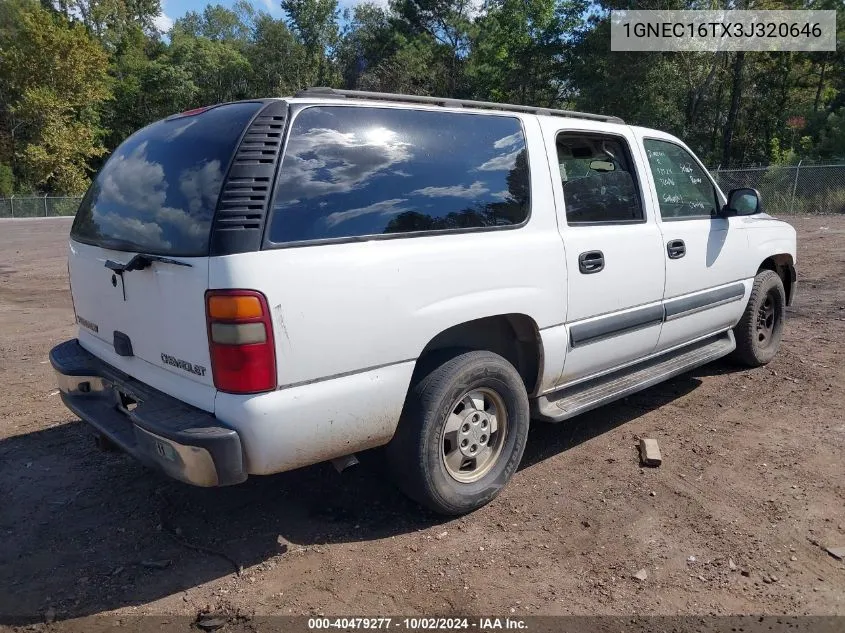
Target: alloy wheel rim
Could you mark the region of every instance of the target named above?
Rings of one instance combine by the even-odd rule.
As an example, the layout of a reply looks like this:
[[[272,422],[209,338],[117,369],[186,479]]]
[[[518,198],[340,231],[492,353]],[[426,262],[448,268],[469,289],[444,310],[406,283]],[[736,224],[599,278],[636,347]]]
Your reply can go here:
[[[468,391],[457,399],[453,404],[444,425],[441,440],[441,452],[444,466],[451,477],[460,483],[471,483],[479,480],[489,472],[501,454],[508,429],[508,416],[502,397],[492,389],[480,387]]]

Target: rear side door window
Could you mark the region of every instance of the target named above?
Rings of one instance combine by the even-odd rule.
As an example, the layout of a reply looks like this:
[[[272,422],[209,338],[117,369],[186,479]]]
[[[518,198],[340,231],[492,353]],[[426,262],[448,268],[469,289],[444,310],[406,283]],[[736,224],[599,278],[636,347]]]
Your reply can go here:
[[[571,133],[558,134],[556,141],[557,156],[566,212],[567,223],[571,225],[587,224],[643,222],[644,215],[634,169],[627,143],[621,138],[601,134]]]
[[[277,181],[267,239],[271,245],[441,231],[476,230],[514,227],[525,223],[529,215],[529,173],[525,137],[519,118],[505,116],[454,113],[396,108],[343,106],[311,106],[300,112],[293,121]]]
[[[644,139],[644,146],[654,181],[662,219],[668,220],[698,219],[715,217],[718,209],[718,201],[715,189],[708,176],[689,152],[675,143],[653,139]]]

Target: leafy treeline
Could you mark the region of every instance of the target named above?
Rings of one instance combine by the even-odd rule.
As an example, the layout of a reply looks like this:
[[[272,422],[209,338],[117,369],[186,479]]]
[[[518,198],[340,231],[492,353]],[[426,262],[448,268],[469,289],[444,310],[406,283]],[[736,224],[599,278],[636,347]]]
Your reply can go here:
[[[341,13],[336,0],[280,0],[286,17],[279,20],[243,1],[230,9],[217,5],[181,17],[166,36],[153,25],[162,8],[157,0],[1,0],[0,5],[0,195],[26,192],[81,193],[106,154],[133,131],[159,118],[202,105],[254,97],[288,95],[304,87],[317,85],[510,102],[617,114],[632,123],[661,128],[681,136],[711,165],[845,159],[845,12],[841,0],[731,0],[728,6],[748,8],[833,8],[839,10],[839,47],[836,53],[611,53],[608,11],[615,8],[714,8],[725,3],[685,0],[487,0],[480,6],[476,0],[390,0],[389,8],[363,3]]]

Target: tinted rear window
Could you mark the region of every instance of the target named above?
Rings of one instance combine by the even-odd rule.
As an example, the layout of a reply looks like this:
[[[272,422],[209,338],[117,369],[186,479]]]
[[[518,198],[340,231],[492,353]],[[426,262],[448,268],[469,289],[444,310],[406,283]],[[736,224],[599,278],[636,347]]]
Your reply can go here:
[[[211,223],[224,176],[243,130],[262,103],[238,103],[215,107],[201,114],[160,121],[138,131],[117,148],[98,174],[82,201],[70,235],[80,241],[117,249],[169,255],[198,256],[207,254]]]
[[[269,237],[270,242],[279,243],[412,232],[512,226],[524,222],[529,214],[529,176],[524,134],[519,119],[512,117],[369,107],[318,106],[305,109],[294,120],[277,181]]]

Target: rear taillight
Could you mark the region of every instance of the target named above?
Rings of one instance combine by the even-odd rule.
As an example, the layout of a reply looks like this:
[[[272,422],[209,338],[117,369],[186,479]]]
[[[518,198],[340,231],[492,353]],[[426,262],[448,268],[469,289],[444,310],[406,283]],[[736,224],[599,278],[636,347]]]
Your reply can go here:
[[[216,389],[231,393],[254,393],[272,390],[277,386],[275,357],[272,324],[266,299],[262,293],[250,290],[211,290],[206,293],[206,312],[213,379]]]

